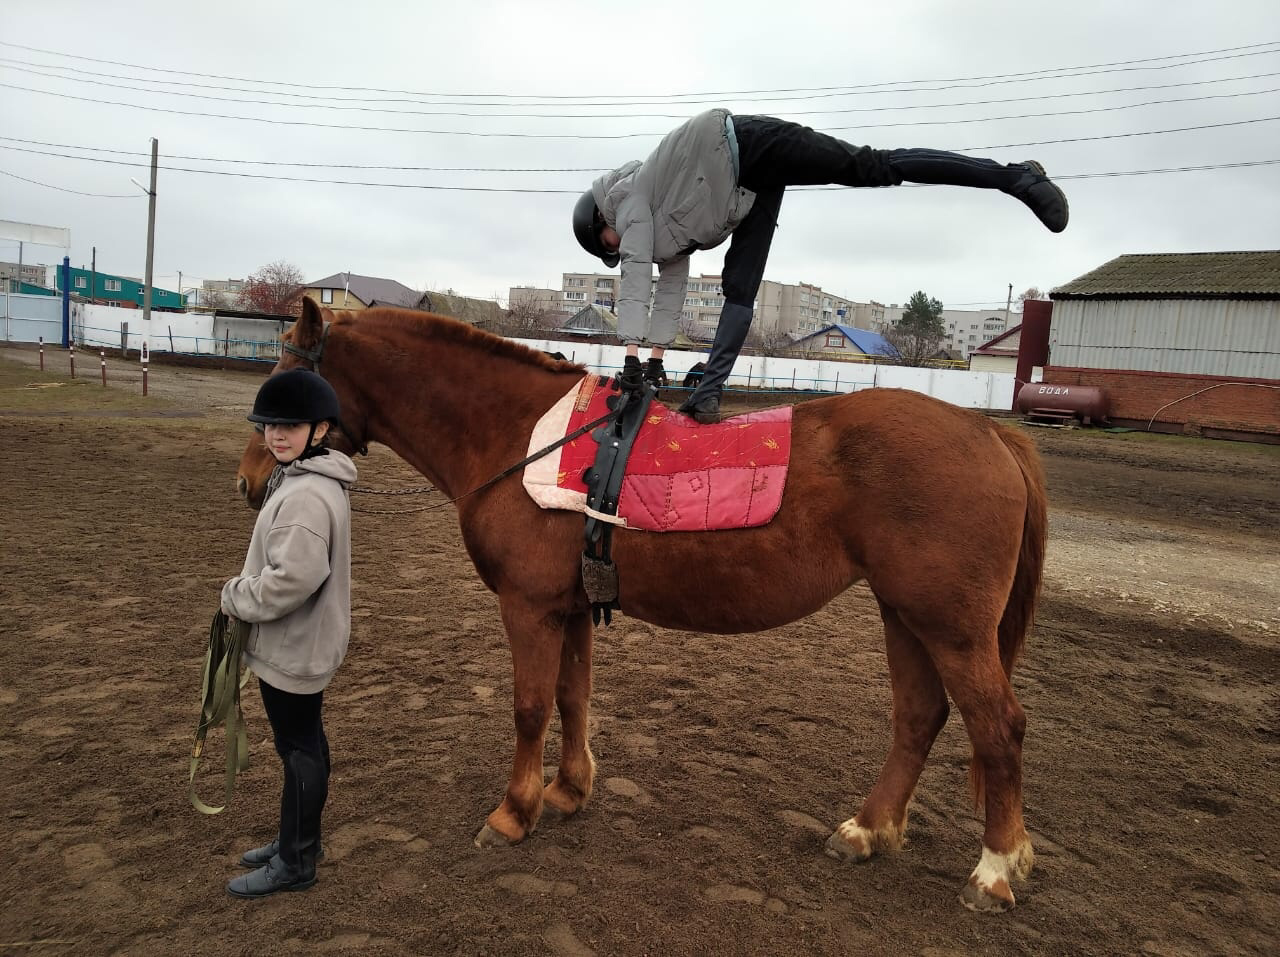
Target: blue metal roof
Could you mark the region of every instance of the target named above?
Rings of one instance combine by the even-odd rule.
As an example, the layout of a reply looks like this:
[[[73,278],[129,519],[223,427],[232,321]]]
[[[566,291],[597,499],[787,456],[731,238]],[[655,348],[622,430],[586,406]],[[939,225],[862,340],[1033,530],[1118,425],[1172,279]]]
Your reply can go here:
[[[841,324],[832,324],[797,341],[802,342],[820,336],[825,336],[832,330],[837,330],[866,355],[896,355],[897,351],[890,343],[877,333]]]

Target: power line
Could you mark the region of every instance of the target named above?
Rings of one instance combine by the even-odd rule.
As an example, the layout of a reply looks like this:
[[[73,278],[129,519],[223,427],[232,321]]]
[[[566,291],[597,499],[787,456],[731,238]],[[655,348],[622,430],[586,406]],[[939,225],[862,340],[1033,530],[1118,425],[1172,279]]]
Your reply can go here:
[[[1019,73],[965,77],[905,80],[856,85],[736,91],[698,92],[671,94],[648,94],[660,102],[690,102],[689,97],[754,96],[771,93],[814,93],[832,95],[891,86],[931,83],[976,83],[986,85],[983,81],[1021,82],[1031,79],[1060,79],[1065,77],[1048,75],[1073,70],[1093,70],[1097,72],[1168,69],[1212,61],[1204,59],[1187,61],[1191,57],[1207,57],[1217,54],[1229,54],[1212,58],[1220,60],[1280,52],[1280,49],[1260,49],[1264,47],[1276,47],[1279,42],[1273,40],[1246,45],[1121,61],[1050,68]],[[70,54],[0,40],[0,45],[64,58],[174,75],[244,82],[301,89],[383,93],[432,97],[452,96],[466,98],[492,97],[501,99],[602,101],[614,105],[640,105],[623,101],[625,94],[593,94],[579,95],[431,92],[352,86],[309,84],[169,69]],[[1171,59],[1186,61],[1155,66],[1141,66]]]
[[[167,159],[174,160],[250,165],[405,172],[521,173],[553,173],[598,174],[609,171],[604,167],[574,168],[466,167],[405,166],[252,160],[173,154],[167,154]],[[1274,164],[1280,160],[1263,160],[1238,163],[1228,163],[1175,167],[1145,170],[1076,174],[1057,174],[1052,178],[1059,180],[1097,178],[1155,173],[1209,170]],[[0,141],[23,144],[148,158],[150,153],[16,138],[0,135]],[[70,159],[96,159],[65,153],[25,150],[0,144],[0,148]],[[143,167],[146,163],[121,163],[117,165]],[[187,170],[194,172],[218,172],[213,170]],[[821,187],[841,189],[845,187]]]
[[[472,172],[531,173],[601,173],[609,171],[602,167],[574,168],[482,167],[397,166],[393,165],[347,164],[238,159],[175,154],[167,154],[168,159],[248,165],[299,167],[308,168],[349,169],[409,172]],[[149,157],[149,152],[131,151],[31,140],[5,136],[0,136],[0,140],[27,144],[131,156]]]
[[[651,138],[664,133],[574,134],[508,132],[490,132],[470,130],[439,130],[369,126],[234,115],[181,110],[78,96],[0,83],[0,87],[46,95],[64,99],[107,105],[114,105],[146,111],[176,115],[226,119],[277,125],[373,132],[387,132],[410,133],[425,135],[528,139],[571,140],[618,140],[634,138]],[[1151,132],[1177,132],[1185,130],[1207,129],[1270,120],[1278,117],[1267,117],[1262,119],[1184,128],[1180,130],[1158,131]],[[1036,145],[1114,138],[1113,136],[1053,140],[1034,143],[1011,144],[1015,146]],[[832,127],[836,130],[871,128],[867,127]],[[1123,136],[1150,135],[1147,133],[1130,133]],[[970,149],[990,149],[1003,147],[989,146]]]
[[[56,190],[88,197],[122,199],[131,199],[140,198],[140,194],[102,194],[79,191],[42,182],[24,177],[5,170],[0,170],[0,174],[32,184]]]
[[[461,104],[427,103],[414,99],[394,99],[359,97],[340,97],[257,90],[248,88],[122,76],[0,57],[0,68],[48,78],[147,93],[231,102],[306,108],[342,109],[417,115],[482,118],[571,119],[626,119],[649,118],[682,119],[688,114],[644,113],[483,113],[459,111],[420,111],[384,109],[366,105],[372,103],[412,103],[435,106]],[[938,104],[910,104],[898,106],[860,107],[803,111],[787,110],[788,115],[803,116],[923,109],[934,109],[1031,101],[1069,97],[1106,95],[1114,93],[1134,92],[1274,77],[1280,73],[1272,72],[1259,74],[1094,91],[1083,91]],[[162,90],[105,82],[103,78],[187,86],[231,92],[262,94],[293,99],[310,99],[362,104],[358,106],[339,106],[328,103],[311,104],[212,96],[185,91]],[[861,91],[869,94],[911,93],[932,92],[930,88]],[[93,77],[88,79],[41,71],[51,69]],[[468,103],[467,106],[530,106],[534,104],[496,104]],[[624,104],[583,104],[583,109]],[[690,102],[676,105],[695,105]]]
[[[582,190],[575,188],[533,188],[457,186],[434,184],[395,183],[341,180],[192,168],[162,165],[158,168],[168,171],[264,180],[320,184],[443,191],[536,194],[579,194]],[[1054,180],[1084,179],[1250,167],[1280,164],[1280,159],[1263,160],[1139,170],[1055,175]],[[47,151],[0,145],[0,149],[112,165],[142,167],[150,164],[97,157],[71,155]],[[829,189],[843,189],[847,187],[799,187],[794,191],[809,191]],[[926,184],[905,184],[915,186]]]
[[[546,119],[551,118],[586,119],[615,119],[645,117],[663,117],[671,119],[684,119],[685,115],[651,114],[623,114],[619,115],[567,116],[563,114],[490,114],[444,111],[395,109],[380,107],[307,103],[282,103],[278,101],[227,97],[182,91],[160,91],[96,80],[85,80],[8,66],[0,62],[0,68],[73,82],[148,94],[258,106],[276,106],[294,110],[327,110],[412,116],[449,116],[453,117]],[[987,117],[933,120],[916,120],[827,128],[836,132],[909,126],[938,125],[954,125],[1111,112],[1155,106],[1262,95],[1279,92],[1278,87],[1270,89],[1194,96],[1061,111]],[[881,112],[903,109],[898,107],[876,107],[828,112]],[[936,108],[969,104],[936,104],[904,108]],[[16,87],[32,92],[60,95],[47,91]],[[124,104],[140,108],[149,108],[142,104]],[[1018,101],[1038,99],[1026,96]],[[824,114],[828,111],[812,111]]]

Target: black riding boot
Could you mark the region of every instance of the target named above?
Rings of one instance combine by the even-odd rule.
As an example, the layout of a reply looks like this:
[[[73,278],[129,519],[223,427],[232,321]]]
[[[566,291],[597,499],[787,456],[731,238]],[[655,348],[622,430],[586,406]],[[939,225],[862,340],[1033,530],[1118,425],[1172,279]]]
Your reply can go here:
[[[981,159],[950,152],[928,149],[894,149],[887,153],[891,169],[904,180],[917,183],[952,185],[999,190],[1021,201],[1054,233],[1062,232],[1066,228],[1069,217],[1069,207],[1064,192],[1047,177],[1042,166],[1034,161],[1004,165],[988,159]]]
[[[705,370],[696,389],[679,410],[703,424],[712,424],[720,421],[720,401],[723,384],[730,374],[747,336],[752,318],[752,307],[728,302],[723,307]]]
[[[240,859],[240,865],[249,868],[258,868],[263,866],[279,853],[280,845],[278,834],[272,841],[265,845],[245,852]],[[317,841],[316,862],[324,860],[324,854],[322,841],[319,837]]]
[[[315,884],[316,861],[319,853],[320,820],[327,795],[327,772],[323,762],[302,751],[290,751],[284,762],[284,787],[281,806],[281,820],[277,852],[264,866],[234,879],[226,886],[231,895],[244,898],[264,897],[279,891],[300,891]]]

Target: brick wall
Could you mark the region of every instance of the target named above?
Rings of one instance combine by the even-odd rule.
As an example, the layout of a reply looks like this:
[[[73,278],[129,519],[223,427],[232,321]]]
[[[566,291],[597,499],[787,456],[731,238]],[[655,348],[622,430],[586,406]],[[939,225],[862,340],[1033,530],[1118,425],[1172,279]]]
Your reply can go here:
[[[1050,366],[1044,369],[1044,382],[1059,385],[1097,386],[1106,390],[1111,402],[1111,417],[1115,420],[1131,420],[1145,425],[1155,415],[1157,425],[1173,426],[1185,431],[1204,429],[1280,435],[1280,380],[1252,379],[1136,371],[1082,369]],[[1210,390],[1189,398],[1202,390]]]

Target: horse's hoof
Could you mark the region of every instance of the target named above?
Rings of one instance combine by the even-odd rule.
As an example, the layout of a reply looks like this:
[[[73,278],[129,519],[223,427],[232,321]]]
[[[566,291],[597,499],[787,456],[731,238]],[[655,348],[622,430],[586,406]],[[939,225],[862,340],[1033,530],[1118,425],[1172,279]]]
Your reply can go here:
[[[556,781],[544,790],[543,804],[544,814],[553,813],[557,816],[563,818],[571,817],[580,811],[586,802],[586,797],[575,790],[560,787]]]
[[[520,839],[510,839],[486,823],[474,839],[474,845],[481,848],[508,847],[520,843]]]
[[[824,854],[838,860],[859,863],[869,860],[873,853],[872,848],[861,828],[851,829],[843,826],[830,835],[824,847]]]
[[[971,877],[964,887],[960,895],[960,900],[968,910],[983,913],[1003,913],[1015,907],[1015,898],[1007,883],[1001,880],[990,888],[980,886],[976,877]]]

